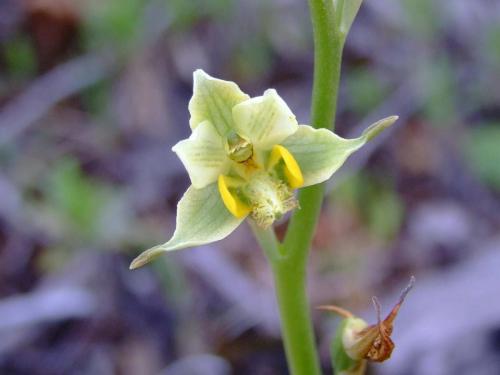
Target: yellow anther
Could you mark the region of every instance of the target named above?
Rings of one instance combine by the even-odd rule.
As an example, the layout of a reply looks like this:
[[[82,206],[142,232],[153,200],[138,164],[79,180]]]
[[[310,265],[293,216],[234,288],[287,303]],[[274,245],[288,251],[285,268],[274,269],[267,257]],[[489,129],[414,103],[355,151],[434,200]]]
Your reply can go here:
[[[235,195],[230,192],[229,187],[233,181],[233,179],[229,177],[223,175],[219,175],[218,180],[218,188],[223,201],[226,207],[234,216],[238,218],[242,218],[249,214],[250,208],[238,199]]]
[[[303,176],[300,168],[297,162],[291,153],[284,147],[280,145],[275,145],[272,150],[269,161],[268,168],[274,167],[281,159],[284,161],[285,167],[284,171],[290,187],[295,189],[303,186],[304,182]]]

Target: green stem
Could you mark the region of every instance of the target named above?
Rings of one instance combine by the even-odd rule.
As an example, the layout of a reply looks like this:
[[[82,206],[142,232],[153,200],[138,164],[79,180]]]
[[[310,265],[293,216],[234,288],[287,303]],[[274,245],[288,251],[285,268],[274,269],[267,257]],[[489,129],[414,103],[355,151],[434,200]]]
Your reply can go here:
[[[272,229],[263,230],[250,219],[250,225],[260,245],[263,249],[272,267],[279,309],[284,342],[288,365],[291,374],[315,375],[320,373],[320,368],[314,342],[314,335],[309,310],[309,306],[305,286],[306,270],[304,265],[288,256],[283,256],[283,246],[278,242]]]
[[[306,268],[309,251],[321,208],[325,186],[321,184],[303,189],[299,194],[300,210],[296,210],[292,216],[283,245],[279,244],[272,230],[265,231],[253,226],[254,232],[265,252],[272,266],[280,314],[284,343],[289,370],[292,375],[320,375],[320,368],[306,290]],[[339,31],[338,22],[341,19],[334,14],[334,0],[309,0],[314,37],[315,55],[313,92],[312,96],[311,123],[316,128],[333,128],[341,66],[341,60],[344,38]]]
[[[316,128],[327,128],[334,129],[334,121],[336,110],[338,88],[340,76],[341,60],[344,37],[338,29],[334,12],[334,2],[329,0],[309,0],[309,4],[313,29],[315,53],[314,54],[314,78],[312,98],[311,115],[312,126]]]
[[[309,309],[309,302],[305,287],[306,283],[306,269],[299,263],[285,260],[274,263],[272,267],[279,309],[282,333],[289,370],[290,374],[299,375],[316,375],[321,373],[318,356],[316,351],[315,340],[312,322]]]
[[[334,2],[329,0],[309,0],[314,36],[315,54],[314,77],[311,112],[311,125],[316,128],[329,128],[333,130],[336,111],[344,37],[337,28],[341,18],[334,14]],[[290,221],[284,243],[286,251],[299,261],[305,264],[323,200],[324,188],[322,184],[302,189],[299,195],[301,209],[295,211]]]
[[[266,229],[260,228],[251,218],[248,222],[260,246],[263,250],[267,258],[271,264],[278,261],[281,255],[280,252],[280,244],[276,237],[274,231],[270,228]]]

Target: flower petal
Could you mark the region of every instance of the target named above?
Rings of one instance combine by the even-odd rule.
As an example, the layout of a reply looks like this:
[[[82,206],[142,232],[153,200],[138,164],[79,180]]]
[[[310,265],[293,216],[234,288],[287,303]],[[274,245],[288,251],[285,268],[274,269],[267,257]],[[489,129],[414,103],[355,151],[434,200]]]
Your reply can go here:
[[[330,178],[333,173],[338,170],[349,156],[360,148],[367,142],[375,137],[383,130],[391,125],[397,120],[398,116],[392,116],[381,120],[373,124],[365,130],[359,138],[351,139],[345,139],[338,136],[332,132],[326,129],[315,129],[309,126],[301,125],[298,131],[286,139],[282,144],[292,154],[299,165],[303,175],[304,181],[304,186],[308,186],[320,183]]]
[[[134,269],[144,265],[163,252],[210,243],[223,239],[236,229],[243,219],[239,219],[233,216],[226,208],[219,195],[217,184],[215,183],[201,189],[197,189],[192,186],[188,189],[178,204],[177,210],[176,229],[171,239],[166,243],[152,248],[142,253],[131,263],[130,268]]]
[[[219,175],[227,172],[230,162],[226,155],[222,139],[209,121],[205,121],[194,129],[192,134],[189,138],[179,142],[172,149],[178,155],[188,172],[192,183],[195,188],[202,188],[216,181]]]
[[[237,218],[243,218],[248,215],[251,211],[249,207],[242,202],[237,196],[230,191],[231,178],[221,174],[218,178],[218,186],[219,192],[224,203],[227,209]]]
[[[234,125],[232,114],[232,108],[237,104],[249,99],[249,96],[242,92],[234,82],[217,79],[212,77],[199,68],[193,75],[193,96],[189,103],[189,110],[191,115],[190,122],[191,129],[194,129],[201,123],[207,120],[212,123],[220,136],[224,137],[233,129]]]
[[[263,149],[269,149],[297,131],[298,125],[296,118],[290,109],[281,97],[277,93],[273,88],[265,91],[263,96],[253,98],[239,104],[233,108],[233,114],[236,132],[249,140],[256,146]]]
[[[291,153],[284,147],[280,145],[275,145],[272,149],[268,164],[268,168],[272,168],[281,160],[283,160],[285,168],[285,175],[291,188],[295,189],[303,186],[304,182],[301,170],[297,162]]]

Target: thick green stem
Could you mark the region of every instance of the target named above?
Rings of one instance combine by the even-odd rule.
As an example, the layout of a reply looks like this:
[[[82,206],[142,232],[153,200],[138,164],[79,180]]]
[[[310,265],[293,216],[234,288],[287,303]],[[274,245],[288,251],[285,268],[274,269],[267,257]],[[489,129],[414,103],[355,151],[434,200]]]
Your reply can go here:
[[[280,313],[283,337],[289,369],[292,375],[320,375],[320,367],[315,342],[314,332],[309,310],[309,303],[306,291],[306,268],[309,251],[321,208],[324,191],[323,184],[304,188],[299,195],[301,209],[294,211],[283,244],[278,244],[272,231],[262,231],[254,227],[254,231],[271,263],[274,276],[276,291]],[[339,31],[338,23],[340,19],[334,13],[334,0],[309,0],[314,36],[315,58],[311,116],[311,124],[316,128],[333,128],[336,109],[337,95],[340,76],[341,60],[344,38]]]
[[[343,47],[344,37],[338,28],[337,21],[334,11],[334,2],[331,0],[309,0],[309,5],[313,27],[314,43],[315,52],[314,55],[314,78],[311,109],[311,125],[316,128],[327,128],[334,129],[334,122],[336,110],[338,86],[340,77],[341,59]]]
[[[271,264],[273,264],[278,261],[281,256],[280,249],[281,251],[281,246],[272,228],[264,229],[257,225],[254,220],[248,220],[250,226],[260,246],[263,250],[267,258]]]
[[[344,39],[338,28],[339,17],[334,14],[333,0],[309,0],[314,36],[315,53],[314,78],[311,112],[311,125],[316,128],[329,128],[333,130],[335,126],[335,118],[341,66],[341,61]],[[300,191],[299,198],[301,209],[295,211],[290,221],[284,244],[287,253],[304,263],[306,262],[312,238],[317,223],[324,192],[323,184],[311,186]]]
[[[283,254],[284,247],[278,242],[272,229],[264,230],[250,220],[250,225],[257,239],[272,267],[279,309],[284,342],[288,365],[291,374],[315,375],[320,374],[320,368],[314,342],[314,334],[309,311],[309,306],[305,287],[306,269],[303,263]]]
[[[318,357],[316,350],[314,333],[309,308],[309,303],[305,287],[306,283],[306,269],[300,263],[285,260],[273,263],[274,279],[280,315],[282,333],[288,365],[290,374],[299,375],[304,375],[308,374],[313,375],[320,374],[320,367]]]

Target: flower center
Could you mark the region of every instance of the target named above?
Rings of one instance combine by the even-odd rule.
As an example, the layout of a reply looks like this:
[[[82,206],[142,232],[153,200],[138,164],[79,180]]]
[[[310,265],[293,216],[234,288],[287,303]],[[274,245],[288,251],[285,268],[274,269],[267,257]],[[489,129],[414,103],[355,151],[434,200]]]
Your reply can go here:
[[[249,182],[243,189],[244,196],[248,199],[251,210],[251,216],[257,223],[261,227],[266,228],[270,226],[274,221],[279,219],[287,212],[297,207],[298,203],[291,188],[284,182],[266,172],[259,172],[253,176]]]

